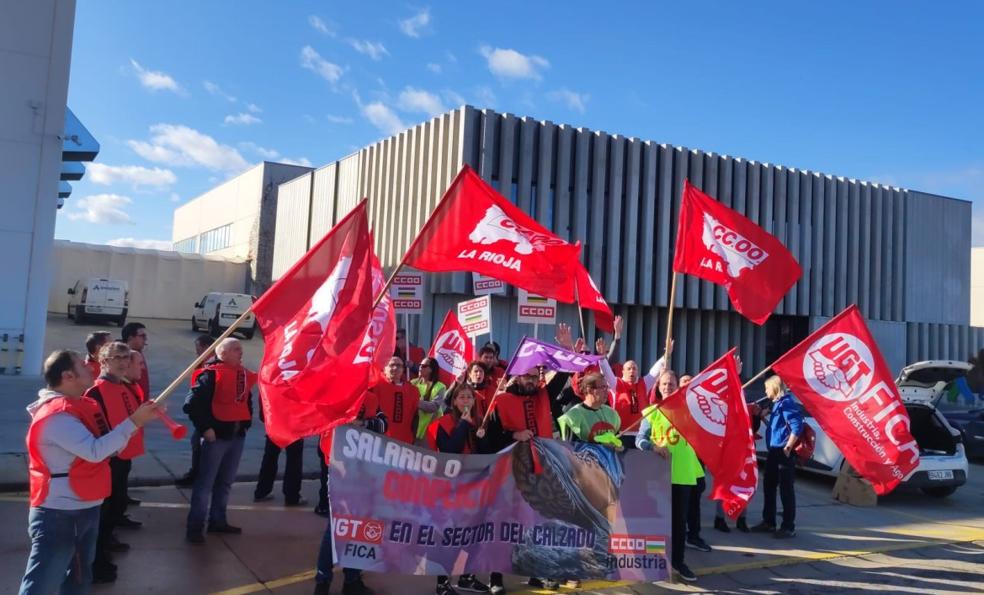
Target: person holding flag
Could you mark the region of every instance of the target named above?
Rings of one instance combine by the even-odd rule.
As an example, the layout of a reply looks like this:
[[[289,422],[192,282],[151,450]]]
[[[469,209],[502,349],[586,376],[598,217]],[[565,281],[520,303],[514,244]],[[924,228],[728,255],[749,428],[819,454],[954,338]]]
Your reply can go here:
[[[697,479],[705,474],[693,448],[678,432],[658,407],[658,402],[673,395],[678,390],[678,377],[673,370],[664,370],[659,377],[654,395],[657,404],[644,410],[636,445],[640,450],[656,452],[662,458],[670,457],[671,471],[671,567],[684,580],[690,582],[696,581],[697,577],[685,563],[685,552],[686,526],[691,500],[691,492],[697,484]]]
[[[787,389],[779,376],[771,376],[765,382],[766,395],[772,402],[772,410],[766,430],[766,441],[768,453],[764,475],[764,489],[763,522],[750,528],[752,532],[763,533],[772,533],[777,538],[790,538],[795,536],[796,501],[794,488],[795,470],[795,457],[792,450],[803,430],[804,420],[798,404],[792,394]],[[776,503],[777,487],[783,505],[782,522],[778,529],[776,525]]]
[[[441,416],[443,405],[443,397],[447,387],[439,378],[439,368],[436,360],[432,357],[424,357],[420,363],[417,377],[410,383],[418,389],[420,397],[418,404],[416,438],[419,442],[425,438],[429,426],[436,416]]]
[[[497,385],[489,381],[485,371],[485,365],[480,361],[476,360],[469,363],[461,378],[457,380],[445,393],[445,402],[449,401],[451,393],[457,384],[463,384],[472,389],[476,397],[476,405],[478,416],[484,416],[495,395],[497,389]]]

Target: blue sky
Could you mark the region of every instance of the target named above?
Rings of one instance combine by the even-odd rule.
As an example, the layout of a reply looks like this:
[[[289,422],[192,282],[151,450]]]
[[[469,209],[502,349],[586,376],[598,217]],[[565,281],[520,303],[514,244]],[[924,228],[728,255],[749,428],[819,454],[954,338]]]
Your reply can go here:
[[[974,245],[984,245],[984,48],[984,2],[869,2],[792,3],[788,2],[581,2],[549,3],[502,1],[463,9],[466,3],[197,1],[141,2],[106,0],[78,2],[68,103],[102,145],[102,151],[57,217],[57,239],[152,246],[170,240],[172,209],[263,158],[321,165],[460,103],[826,173],[871,180],[975,201]]]

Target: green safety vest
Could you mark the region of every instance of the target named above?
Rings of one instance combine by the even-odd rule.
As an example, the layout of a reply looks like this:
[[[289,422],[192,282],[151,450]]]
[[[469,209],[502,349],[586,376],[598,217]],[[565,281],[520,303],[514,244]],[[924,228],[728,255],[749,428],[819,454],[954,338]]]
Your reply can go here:
[[[696,485],[697,479],[705,476],[703,468],[694,450],[673,426],[668,418],[657,407],[651,407],[643,412],[651,427],[650,439],[655,445],[668,448],[671,458],[671,483],[678,485]]]

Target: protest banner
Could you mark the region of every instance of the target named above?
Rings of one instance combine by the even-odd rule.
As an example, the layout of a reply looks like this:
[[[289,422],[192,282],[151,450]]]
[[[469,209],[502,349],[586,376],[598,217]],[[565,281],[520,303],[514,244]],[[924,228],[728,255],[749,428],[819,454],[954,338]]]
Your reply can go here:
[[[630,449],[619,454],[605,446],[535,439],[492,455],[461,455],[441,453],[404,444],[349,424],[336,430],[330,466],[333,530],[339,565],[390,574],[447,575],[496,571],[512,574],[561,579],[569,578],[650,581],[667,580],[670,568],[670,482],[668,461],[649,453]],[[534,452],[542,472],[533,472]]]

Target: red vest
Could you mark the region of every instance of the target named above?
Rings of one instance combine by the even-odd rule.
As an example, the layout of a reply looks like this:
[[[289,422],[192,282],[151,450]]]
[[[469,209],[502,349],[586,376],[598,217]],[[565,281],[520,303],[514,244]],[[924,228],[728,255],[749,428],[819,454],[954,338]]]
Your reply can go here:
[[[207,370],[214,372],[215,384],[212,399],[212,413],[216,420],[226,422],[247,421],[251,419],[249,406],[251,389],[256,383],[257,379],[256,374],[242,366],[231,366],[221,361],[217,361],[194,372],[192,378],[193,385],[200,374]]]
[[[141,376],[137,383],[141,387],[143,394],[149,396],[150,392],[149,379],[149,369],[146,362],[146,359],[141,352],[140,362],[141,366]]]
[[[535,437],[553,438],[553,423],[549,396],[545,388],[540,388],[536,395],[528,397],[523,397],[508,393],[501,393],[495,400],[494,408],[504,429],[511,432],[526,430],[531,430]]]
[[[84,363],[91,370],[92,376],[94,380],[98,378],[101,374],[101,365],[97,359],[92,359],[91,357],[87,356]]]
[[[619,377],[616,382],[615,393],[615,402],[612,406],[621,418],[621,428],[628,428],[637,422],[642,417],[642,410],[648,406],[647,393],[644,379],[640,379],[633,385]]]
[[[40,506],[47,498],[51,473],[41,457],[39,443],[42,429],[46,420],[53,415],[64,412],[72,415],[79,419],[94,436],[101,436],[109,432],[109,427],[98,404],[94,400],[84,397],[74,399],[62,396],[53,398],[42,405],[34,414],[26,438],[29,460],[30,503],[33,507]],[[82,501],[99,501],[109,496],[111,492],[111,475],[108,459],[93,463],[77,457],[71,463],[68,473],[69,486]]]
[[[100,403],[111,430],[124,421],[136,410],[140,403],[139,396],[126,383],[113,382],[101,376],[86,393],[86,397],[92,398],[95,402]],[[124,460],[130,460],[145,453],[143,433],[142,427],[130,438],[127,444],[116,456]]]
[[[458,425],[459,421],[453,414],[449,412],[428,425],[426,438],[431,449],[438,450],[437,437],[439,429],[443,430],[447,436],[451,436]],[[464,450],[459,454],[470,454],[474,452],[471,434],[465,444]]]
[[[383,379],[369,391],[378,399],[378,405],[387,417],[387,430],[385,435],[409,444],[413,444],[415,439],[415,427],[414,420],[420,398],[419,392],[414,385],[407,383],[398,386]]]

